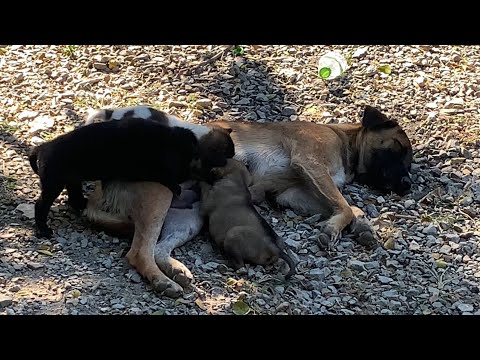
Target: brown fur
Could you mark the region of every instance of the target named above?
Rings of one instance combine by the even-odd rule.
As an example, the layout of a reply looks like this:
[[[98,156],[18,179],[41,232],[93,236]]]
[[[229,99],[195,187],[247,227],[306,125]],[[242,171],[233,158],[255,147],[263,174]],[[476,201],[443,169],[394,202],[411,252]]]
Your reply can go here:
[[[222,250],[231,258],[234,268],[242,267],[245,262],[262,265],[271,264],[280,257],[287,261],[290,266],[290,271],[285,278],[289,277],[294,273],[295,267],[293,262],[281,249],[283,242],[270,226],[254,208],[248,188],[252,180],[250,174],[243,163],[237,160],[229,159],[226,166],[213,169],[215,181],[213,185],[201,182],[202,196],[201,213],[208,216],[209,231],[213,239]]]
[[[363,212],[359,209],[349,205],[339,190],[343,185],[357,179],[366,181],[372,169],[371,163],[376,156],[384,151],[392,151],[386,155],[401,158],[395,165],[402,169],[397,172],[404,175],[403,179],[388,178],[391,183],[384,183],[384,187],[394,187],[401,183],[409,188],[409,179],[407,170],[410,166],[412,150],[408,137],[398,124],[373,108],[366,107],[362,123],[356,124],[322,125],[307,122],[255,123],[237,121],[233,122],[219,121],[213,122],[218,126],[224,126],[233,130],[231,134],[236,150],[235,158],[244,161],[255,179],[251,190],[254,200],[262,201],[266,193],[272,194],[280,205],[292,208],[299,213],[306,215],[322,214],[326,219],[324,233],[334,241],[349,224],[355,225],[355,219],[365,221]],[[374,243],[373,234],[362,238],[363,242]]]

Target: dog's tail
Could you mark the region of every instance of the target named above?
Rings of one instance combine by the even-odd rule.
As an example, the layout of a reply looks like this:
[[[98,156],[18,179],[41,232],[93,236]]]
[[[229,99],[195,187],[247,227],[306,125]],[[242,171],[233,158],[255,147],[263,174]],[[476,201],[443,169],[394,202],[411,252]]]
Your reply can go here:
[[[38,175],[38,167],[37,163],[38,151],[39,150],[38,147],[36,147],[31,150],[28,158],[30,163],[31,167],[35,173],[36,174]]]
[[[97,119],[101,121],[106,121],[110,120],[112,116],[114,111],[110,109],[96,109],[98,110],[93,110],[89,111],[85,121],[85,125],[88,125],[92,123]]]
[[[288,273],[285,275],[285,279],[287,280],[294,274],[296,269],[296,265],[292,258],[285,252],[281,250],[279,256],[288,264],[290,269]]]

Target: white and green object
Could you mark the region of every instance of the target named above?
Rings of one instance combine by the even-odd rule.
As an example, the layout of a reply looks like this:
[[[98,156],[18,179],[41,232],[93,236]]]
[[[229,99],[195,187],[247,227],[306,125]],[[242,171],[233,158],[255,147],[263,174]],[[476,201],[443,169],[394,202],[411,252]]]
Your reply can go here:
[[[319,77],[325,80],[330,80],[338,77],[342,75],[348,68],[348,64],[346,60],[340,53],[332,51],[325,54],[319,59],[318,68],[318,73]]]

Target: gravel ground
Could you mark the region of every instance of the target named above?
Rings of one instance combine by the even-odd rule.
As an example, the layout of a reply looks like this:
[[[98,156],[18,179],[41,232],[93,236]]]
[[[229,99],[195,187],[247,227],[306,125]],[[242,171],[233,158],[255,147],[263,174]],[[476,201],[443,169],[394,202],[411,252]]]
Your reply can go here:
[[[0,314],[227,314],[248,312],[252,314],[480,314],[479,286],[480,276],[480,182],[480,100],[480,46],[244,46],[244,56],[235,56],[230,50],[209,63],[209,58],[224,48],[215,46],[0,46],[0,289]],[[314,121],[320,123],[358,121],[362,104],[376,105],[399,120],[411,138],[414,149],[413,192],[402,198],[389,194],[381,194],[356,184],[347,186],[344,191],[349,202],[363,209],[373,221],[382,245],[373,250],[361,247],[346,235],[329,253],[320,250],[315,241],[317,218],[301,218],[289,210],[281,212],[262,205],[262,214],[285,239],[291,253],[299,262],[297,274],[286,284],[279,274],[284,265],[280,263],[272,267],[248,267],[235,272],[225,266],[225,260],[207,238],[201,236],[173,253],[190,268],[195,277],[194,284],[183,297],[175,300],[156,296],[136,272],[130,269],[124,257],[129,242],[96,231],[67,208],[64,193],[54,204],[51,217],[57,235],[50,242],[33,237],[32,205],[39,194],[38,180],[31,170],[26,157],[26,148],[79,126],[87,108],[150,104],[195,122],[205,122],[221,116],[256,121]],[[348,57],[351,65],[344,78],[326,83],[316,76],[316,62],[324,51],[336,49]],[[390,74],[381,71],[383,65],[390,65]]]

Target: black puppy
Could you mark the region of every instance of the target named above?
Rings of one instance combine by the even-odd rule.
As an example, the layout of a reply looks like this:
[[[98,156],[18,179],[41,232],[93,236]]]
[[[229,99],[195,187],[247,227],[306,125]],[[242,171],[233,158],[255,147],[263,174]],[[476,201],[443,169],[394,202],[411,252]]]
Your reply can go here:
[[[39,175],[41,183],[41,195],[35,205],[36,237],[52,237],[52,230],[46,225],[48,212],[54,201],[65,187],[67,189],[70,205],[80,211],[86,207],[86,200],[83,196],[81,182],[97,180],[106,181],[118,180],[129,181],[152,181],[159,182],[170,188],[176,194],[180,194],[180,184],[190,178],[197,167],[201,168],[201,161],[199,157],[198,141],[191,130],[177,127],[167,127],[149,120],[131,118],[125,120],[91,124],[62,135],[33,149],[29,157],[30,164],[35,173]]]

